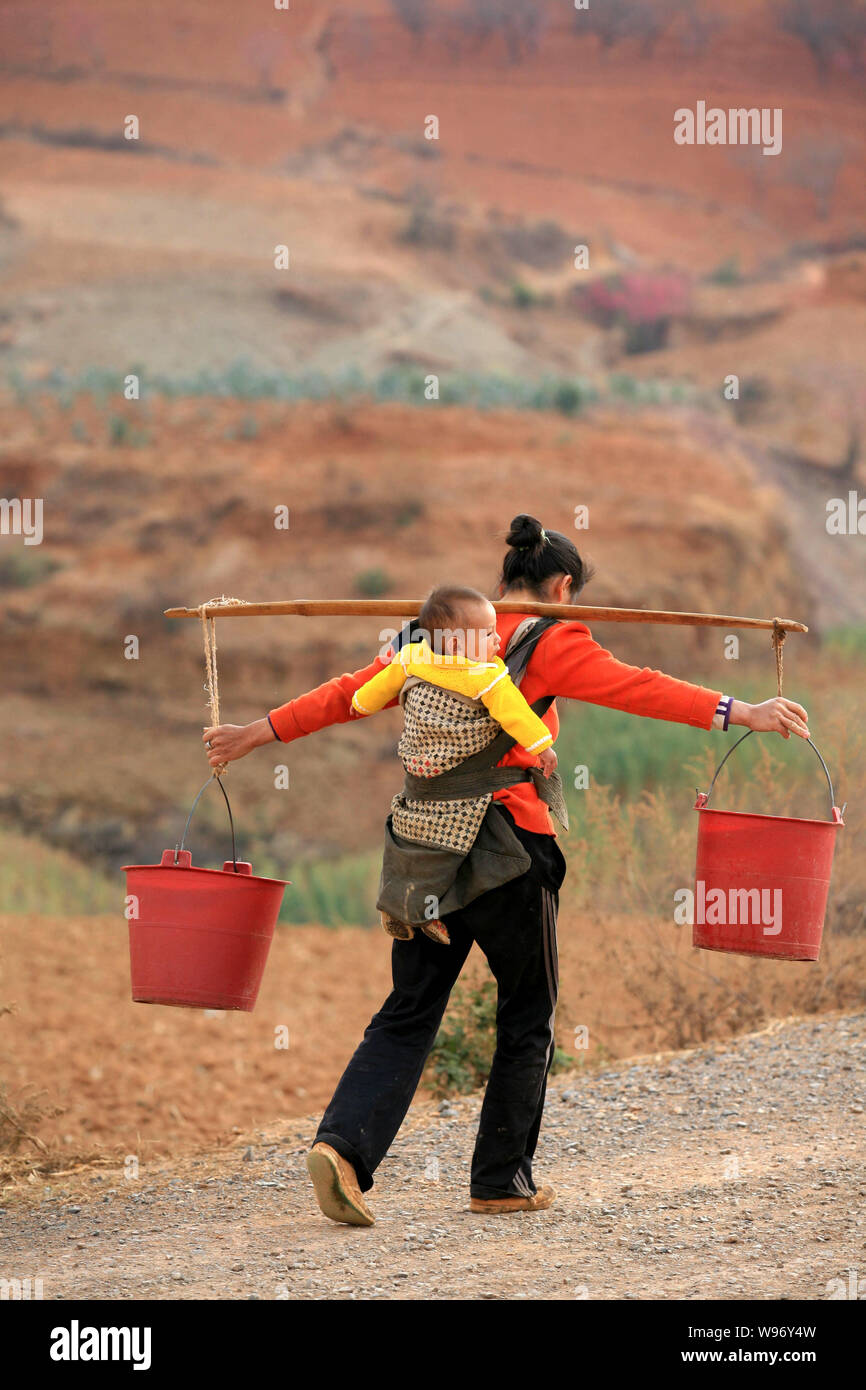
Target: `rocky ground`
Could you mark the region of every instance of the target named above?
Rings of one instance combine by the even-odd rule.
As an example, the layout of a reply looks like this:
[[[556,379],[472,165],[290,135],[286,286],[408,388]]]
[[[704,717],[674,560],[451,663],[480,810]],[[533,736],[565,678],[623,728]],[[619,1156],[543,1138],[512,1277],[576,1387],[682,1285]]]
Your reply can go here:
[[[864,1158],[864,1079],[866,1014],[783,1021],[731,1042],[622,1062],[591,1075],[570,1074],[552,1084],[536,1161],[536,1179],[555,1183],[558,1201],[546,1212],[481,1218],[468,1211],[468,1170],[480,1098],[417,1105],[379,1171],[370,1199],[377,1223],[367,1230],[332,1225],[317,1211],[303,1158],[314,1132],[315,1118],[240,1138],[232,1150],[124,1174],[81,1172],[54,1191],[31,1185],[7,1189],[0,1241],[0,1278],[41,1278],[44,1299],[619,1299],[826,1300],[866,1288],[866,1162]]]

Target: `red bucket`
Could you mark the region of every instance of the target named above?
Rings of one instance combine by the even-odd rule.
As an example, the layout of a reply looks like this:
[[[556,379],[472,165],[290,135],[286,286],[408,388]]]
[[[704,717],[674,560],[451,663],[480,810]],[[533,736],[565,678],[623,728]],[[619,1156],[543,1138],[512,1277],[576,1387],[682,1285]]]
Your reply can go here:
[[[253,876],[250,863],[236,861],[233,822],[232,827],[233,859],[225,862],[222,871],[193,867],[190,852],[182,848],[195,805],[210,781],[217,780],[231,814],[228,799],[219,779],[213,778],[198,792],[179,849],[164,851],[160,865],[123,866],[127,877],[127,908],[133,1002],[252,1012],[255,1004],[287,881]]]
[[[699,811],[693,934],[693,946],[704,949],[790,960],[818,961],[837,830],[844,822],[836,804],[829,772],[813,740],[808,740],[823,765],[830,792],[830,819],[824,820],[721,811],[707,808],[710,792],[722,765],[751,730],[734,744],[718,767],[708,792],[699,794],[694,808]]]

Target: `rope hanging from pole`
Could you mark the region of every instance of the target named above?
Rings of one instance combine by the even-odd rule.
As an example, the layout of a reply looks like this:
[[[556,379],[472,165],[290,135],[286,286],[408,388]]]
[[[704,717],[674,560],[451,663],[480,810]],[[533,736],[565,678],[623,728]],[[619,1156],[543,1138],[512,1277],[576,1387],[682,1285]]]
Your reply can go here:
[[[780,626],[779,619],[774,617],[773,622],[772,644],[774,651],[776,663],[777,683],[777,695],[782,696],[783,672],[783,644],[787,635],[787,630]]]
[[[218,605],[223,606],[245,606],[246,601],[223,595],[213,599],[199,606],[198,611],[201,617],[206,676],[206,683],[204,688],[207,692],[210,711],[210,728],[220,724],[220,711],[215,617],[207,614],[208,608]],[[213,776],[220,778],[227,769],[228,764],[224,763],[214,769]]]

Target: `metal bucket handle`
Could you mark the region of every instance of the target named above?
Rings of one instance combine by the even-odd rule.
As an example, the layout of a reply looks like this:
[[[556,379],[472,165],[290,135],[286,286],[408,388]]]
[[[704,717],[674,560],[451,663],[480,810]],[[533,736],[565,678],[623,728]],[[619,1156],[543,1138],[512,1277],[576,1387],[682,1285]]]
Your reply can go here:
[[[235,832],[231,808],[227,794],[221,778],[214,773],[208,779],[199,790],[192,804],[186,823],[180,845],[175,847],[174,858],[175,866],[178,862],[179,855],[183,850],[193,814],[200,798],[209,785],[215,781],[219,787],[225,801],[228,813],[232,840],[232,856],[233,872],[238,873],[242,872],[238,867],[236,852]]]
[[[830,820],[840,822],[847,805],[847,801],[840,810],[836,807],[833,786],[828,768],[813,739],[806,740],[813,749],[821,764],[828,784],[830,799]],[[698,792],[698,798],[697,809],[703,809],[708,805],[713,786],[718,775],[727,760],[739,745],[755,731],[749,729],[730,748],[718,766],[710,784],[709,790],[705,793]]]

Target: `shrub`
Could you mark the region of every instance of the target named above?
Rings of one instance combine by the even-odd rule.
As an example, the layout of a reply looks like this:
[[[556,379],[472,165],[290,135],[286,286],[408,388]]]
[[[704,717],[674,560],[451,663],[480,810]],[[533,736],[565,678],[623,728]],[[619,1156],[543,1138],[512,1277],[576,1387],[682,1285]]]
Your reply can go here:
[[[130,426],[128,420],[122,416],[112,415],[109,420],[108,425],[108,433],[109,441],[112,446],[119,446],[129,442],[130,430]]]
[[[456,241],[456,228],[454,221],[436,209],[434,197],[426,189],[412,188],[407,195],[410,206],[410,214],[406,224],[399,234],[399,239],[412,245],[444,250],[452,249]]]
[[[391,587],[392,582],[391,578],[383,568],[372,568],[358,574],[355,579],[355,588],[357,593],[363,597],[373,598],[380,597],[387,593]]]
[[[740,269],[738,253],[734,253],[718,265],[707,277],[708,282],[724,286],[741,284],[743,278]]]
[[[45,553],[38,547],[25,547],[0,556],[0,589],[29,588],[39,583],[60,568],[60,562]]]
[[[416,498],[410,498],[397,502],[392,519],[395,526],[400,527],[407,526],[424,515],[426,509],[423,500]]]
[[[572,238],[554,221],[546,219],[535,223],[518,222],[497,227],[495,235],[508,255],[538,269],[550,269],[562,266],[568,257],[574,242],[585,238]]]
[[[620,326],[624,329],[626,352],[635,353],[655,350],[666,345],[672,320],[686,311],[689,301],[687,280],[677,272],[644,272],[636,271],[598,279],[574,293],[578,304],[587,316],[604,327]]]
[[[259,434],[259,424],[256,415],[249,413],[243,416],[237,427],[229,427],[226,431],[226,437],[230,439],[249,441],[256,439]]]
[[[514,306],[521,309],[528,309],[540,303],[541,298],[531,287],[520,281],[515,281],[511,287],[511,301]]]
[[[437,1095],[465,1094],[478,1089],[486,1083],[496,1045],[497,986],[493,979],[488,979],[478,986],[458,984],[453,991],[446,1015],[428,1059],[425,1078]],[[572,1057],[556,1046],[551,1071],[569,1069],[577,1064]]]
[[[553,405],[559,412],[569,416],[577,413],[584,407],[588,398],[586,393],[578,381],[566,381],[559,384],[554,391],[553,400]]]
[[[772,390],[770,382],[765,378],[757,376],[748,376],[741,379],[738,416],[742,421],[750,422],[759,415],[772,398]]]
[[[437,1095],[471,1092],[483,1085],[489,1072],[495,1046],[497,993],[494,981],[488,980],[476,988],[458,984],[453,992],[446,1017],[438,1033],[427,1064],[431,1084]]]
[[[0,227],[13,230],[17,230],[20,225],[19,221],[9,212],[8,207],[4,198],[0,196]]]

